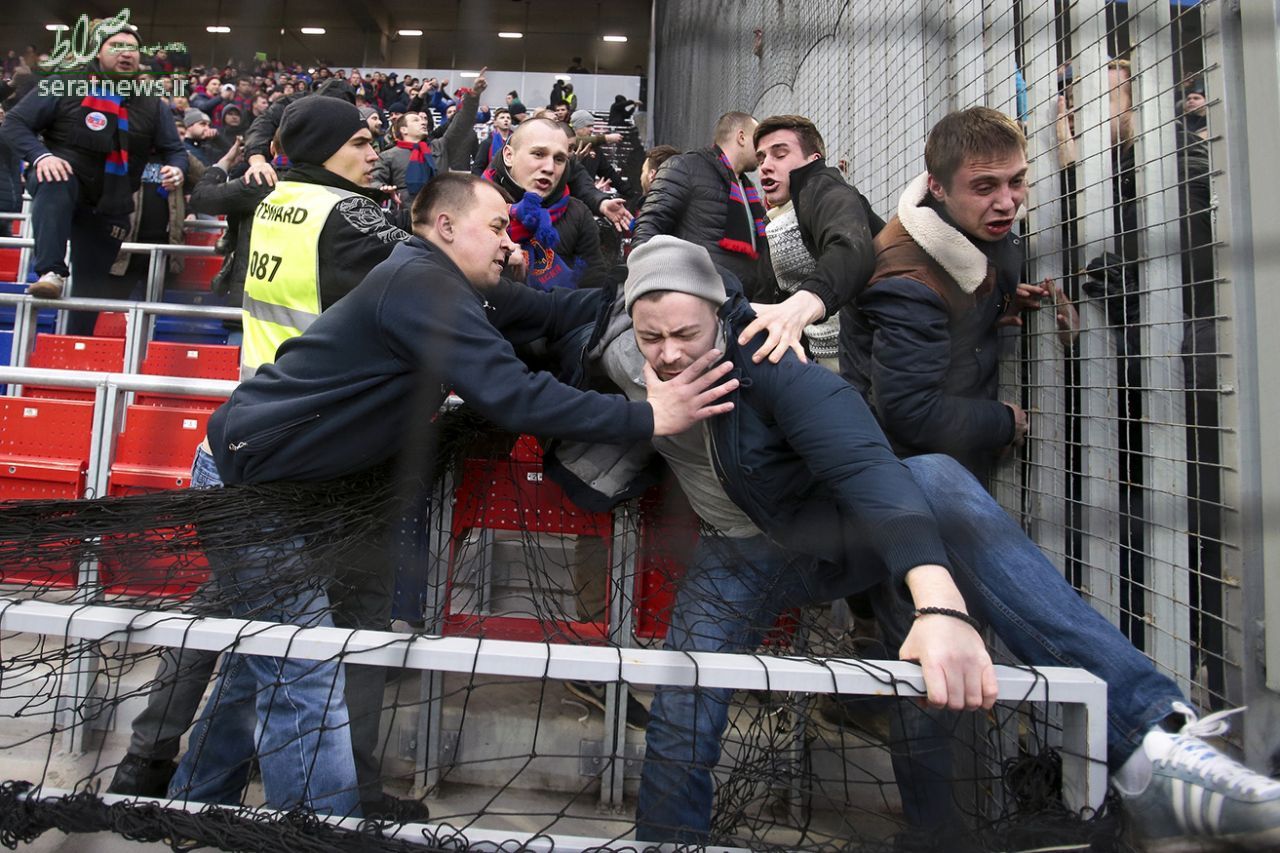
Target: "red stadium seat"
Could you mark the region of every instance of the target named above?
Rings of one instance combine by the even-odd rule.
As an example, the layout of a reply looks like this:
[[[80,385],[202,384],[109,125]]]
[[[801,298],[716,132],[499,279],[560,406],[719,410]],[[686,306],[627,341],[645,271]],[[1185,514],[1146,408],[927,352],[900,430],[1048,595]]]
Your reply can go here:
[[[126,334],[127,315],[122,312],[101,312],[97,315],[93,332],[93,337],[125,338]]]
[[[549,620],[512,616],[491,616],[452,612],[450,607],[455,567],[469,532],[474,529],[516,530],[528,533],[568,534],[601,537],[607,550],[612,542],[612,516],[608,513],[589,513],[573,505],[556,484],[543,478],[541,451],[534,438],[522,435],[508,459],[465,459],[455,495],[442,632],[447,635],[480,636],[493,639],[607,642],[608,626],[602,622]]]
[[[125,427],[119,436],[108,482],[108,495],[125,496],[189,487],[192,460],[206,430],[209,411],[133,405],[128,407]],[[148,537],[169,554],[145,562],[126,565],[110,560],[104,560],[99,575],[106,591],[138,596],[188,597],[207,577],[207,564],[199,549],[194,527],[183,526],[149,532]]]
[[[235,380],[239,377],[240,351],[238,346],[151,341],[140,372],[149,375],[230,380]],[[139,393],[134,401],[142,405],[200,409],[211,411],[222,405],[223,397],[178,396]]]
[[[28,366],[53,369],[108,372],[119,372],[123,371],[125,342],[123,338],[104,338],[41,333],[37,335],[35,347],[28,361]],[[34,397],[90,401],[94,399],[93,389],[63,388],[48,386],[28,385],[23,388],[23,396]]]
[[[6,248],[0,250],[0,282],[13,282],[17,280],[19,260],[21,249]],[[6,221],[0,227],[0,232],[6,236],[18,236],[20,223],[16,221]]]
[[[217,255],[211,256],[189,256],[183,258],[183,269],[174,286],[176,289],[206,291],[210,290],[212,281],[221,267],[223,258]],[[215,246],[221,232],[215,231],[188,231],[184,237],[184,244],[191,246]]]
[[[24,500],[83,497],[93,429],[93,404],[89,402],[8,397],[0,397],[0,500]],[[75,586],[77,567],[66,559],[27,567],[0,567],[0,582],[32,584],[42,586]]]

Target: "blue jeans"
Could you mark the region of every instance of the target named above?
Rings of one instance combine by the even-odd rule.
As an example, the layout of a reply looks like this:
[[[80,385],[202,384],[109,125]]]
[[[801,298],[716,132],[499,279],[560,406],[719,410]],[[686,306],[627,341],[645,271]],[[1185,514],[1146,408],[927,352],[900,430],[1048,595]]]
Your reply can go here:
[[[127,299],[133,286],[128,279],[109,275],[129,226],[128,218],[114,219],[101,216],[80,200],[80,180],[42,182],[35,180],[35,169],[29,169],[28,188],[32,196],[31,221],[34,242],[33,259],[34,270],[39,275],[52,271],[64,276],[69,275],[66,260],[68,241],[71,248],[71,266],[75,274],[70,295],[82,298]],[[97,313],[80,311],[69,313],[67,328],[68,334],[91,335]]]
[[[1108,762],[1113,771],[1128,758],[1148,731],[1170,714],[1173,701],[1186,701],[1172,680],[1163,675],[1112,625],[1084,601],[973,476],[949,456],[927,455],[904,460],[933,510],[951,561],[953,576],[972,613],[987,623],[1020,660],[1033,666],[1080,666],[1108,683]],[[676,599],[665,647],[672,650],[733,652],[753,649],[761,640],[761,626],[770,626],[783,609],[859,591],[867,575],[844,579],[798,555],[785,552],[762,537],[727,542],[701,541]],[[705,843],[709,836],[713,793],[711,772],[718,761],[731,691],[719,689],[664,687],[657,690],[646,735],[646,753],[637,808],[637,840]]]
[[[268,807],[285,810],[299,805],[338,816],[361,815],[348,712],[344,697],[344,670],[337,660],[323,661],[231,653],[225,657],[222,670],[170,784],[170,797],[224,804],[239,803],[248,776],[250,760],[257,755]],[[234,616],[311,627],[333,625],[327,593],[321,584],[301,591],[273,589],[272,579],[281,573],[298,578],[296,564],[304,544],[300,537],[270,545],[260,543],[244,548],[232,566],[210,553],[210,566]],[[198,451],[192,473],[192,488],[210,488],[222,485],[211,455]]]

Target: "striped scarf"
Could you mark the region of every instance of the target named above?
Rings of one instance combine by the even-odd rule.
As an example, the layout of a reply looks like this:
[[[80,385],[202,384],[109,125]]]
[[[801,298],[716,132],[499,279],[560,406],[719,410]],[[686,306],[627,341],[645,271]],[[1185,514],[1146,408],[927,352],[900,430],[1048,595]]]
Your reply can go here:
[[[750,181],[736,174],[727,156],[721,151],[718,157],[732,177],[730,181],[725,235],[717,244],[725,250],[746,255],[753,260],[759,256],[755,246],[757,241],[765,237],[765,212],[757,191]],[[748,225],[748,218],[744,214],[748,214],[753,225]],[[751,233],[754,226],[755,240]]]
[[[129,180],[128,141],[128,110],[121,96],[103,93],[95,81],[88,96],[83,99],[81,105],[86,124],[105,119],[106,127],[101,130],[113,139],[113,149],[107,153],[104,169],[103,190],[95,211],[101,215],[111,217],[127,216],[135,209]]]
[[[432,155],[429,143],[425,139],[415,143],[403,140],[398,140],[395,145],[399,148],[410,150],[410,158],[405,177],[406,187],[412,197],[416,197],[421,188],[436,174],[436,161]]]

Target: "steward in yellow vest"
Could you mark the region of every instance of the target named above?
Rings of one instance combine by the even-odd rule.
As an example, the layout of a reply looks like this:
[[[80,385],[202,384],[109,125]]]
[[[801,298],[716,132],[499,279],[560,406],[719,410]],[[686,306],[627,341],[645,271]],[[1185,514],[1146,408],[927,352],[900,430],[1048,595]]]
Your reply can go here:
[[[290,104],[280,125],[281,146],[292,164],[286,178],[255,208],[246,264],[241,379],[252,377],[260,365],[273,362],[279,344],[304,332],[320,313],[348,293],[409,234],[387,218],[378,204],[382,194],[368,185],[377,157],[367,125],[361,120],[357,108],[339,99],[312,97]]]

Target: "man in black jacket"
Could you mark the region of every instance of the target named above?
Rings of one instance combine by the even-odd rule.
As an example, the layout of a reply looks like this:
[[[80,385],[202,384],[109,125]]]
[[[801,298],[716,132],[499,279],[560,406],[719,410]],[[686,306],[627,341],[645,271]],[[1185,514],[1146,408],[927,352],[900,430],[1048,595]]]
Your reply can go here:
[[[1048,280],[1042,285],[1020,284],[1024,250],[1013,224],[1026,195],[1025,139],[1015,121],[990,108],[976,107],[947,115],[930,132],[925,153],[927,171],[909,184],[899,201],[896,216],[876,238],[876,268],[842,331],[842,373],[866,398],[899,453],[949,453],[981,477],[998,455],[1021,444],[1028,430],[1028,415],[1017,403],[997,401],[998,329],[1002,324],[1021,324],[1017,312],[1037,309],[1045,296],[1054,299],[1058,326],[1066,344],[1079,326],[1075,310]]]
[[[475,176],[449,173],[435,178],[414,202],[415,236],[398,244],[358,288],[315,321],[304,334],[282,344],[277,359],[241,385],[209,421],[209,447],[196,456],[202,486],[333,479],[372,469],[412,450],[423,435],[418,413],[437,411],[448,389],[455,389],[471,407],[503,429],[595,441],[635,440],[683,431],[696,421],[729,410],[717,400],[737,386],[734,381],[715,387],[728,368],[711,368],[712,353],[645,403],[573,389],[545,373],[532,373],[517,357],[512,345],[561,336],[590,319],[599,307],[598,291],[542,293],[500,278],[515,247],[507,235],[509,196]],[[343,678],[338,664],[248,657],[224,668],[240,681],[216,687],[214,695],[252,696],[277,677],[295,687],[292,704],[258,702],[263,732],[257,753],[265,782],[269,777],[282,802],[298,801],[336,813],[356,811],[345,703],[339,702]],[[235,709],[221,711],[210,702],[190,743],[202,745],[184,756],[169,793],[201,801],[233,802],[255,744]],[[299,603],[280,590],[256,617],[303,624],[327,624],[327,593],[322,584]],[[222,580],[271,571],[261,555],[247,547],[244,567],[212,567]],[[292,732],[307,732],[303,765],[280,752]],[[310,778],[298,778],[311,766]]]
[[[867,589],[885,602],[909,594],[914,611],[899,657],[920,662],[929,705],[956,710],[990,708],[997,695],[997,681],[974,616],[984,620],[1019,659],[1034,666],[1080,666],[1108,682],[1108,764],[1137,838],[1148,843],[1188,839],[1265,850],[1280,837],[1280,784],[1246,769],[1200,739],[1221,731],[1221,717],[1199,721],[1174,683],[1075,592],[1011,518],[956,461],[940,453],[898,461],[860,395],[836,374],[787,354],[777,363],[752,359],[760,339],[739,347],[735,337],[753,316],[731,277],[714,268],[704,248],[662,236],[631,252],[624,290],[586,348],[588,367],[598,367],[634,401],[646,398],[720,346],[740,379],[733,410],[651,443],[671,465],[694,509],[715,534],[703,536],[677,591],[665,647],[681,651],[740,652],[756,647],[784,610]],[[718,688],[660,687],[651,710],[637,811],[639,841],[709,842],[713,784],[732,691]],[[590,461],[591,483],[566,481],[575,495],[607,501],[601,489],[627,490],[597,458]],[[561,480],[573,468],[551,466]],[[1205,815],[1201,802],[1217,802]]]
[[[799,115],[780,115],[767,118],[756,127],[753,137],[762,189],[769,208],[770,222],[766,229],[773,269],[778,283],[778,304],[767,304],[767,299],[757,299],[755,320],[744,331],[741,343],[764,331],[768,336],[754,357],[778,362],[789,348],[805,361],[805,346],[817,357],[834,361],[840,316],[867,282],[874,267],[873,236],[883,225],[859,191],[825,161],[825,143],[813,122]]]
[[[187,167],[187,152],[177,134],[170,111],[161,99],[127,94],[125,89],[135,83],[140,61],[138,30],[126,22],[115,32],[98,31],[103,38],[97,56],[85,71],[94,87],[89,97],[54,97],[32,92],[13,109],[0,127],[3,142],[30,164],[27,186],[32,195],[32,224],[35,242],[34,266],[39,278],[27,291],[42,298],[60,298],[69,272],[64,257],[70,240],[72,266],[76,269],[75,296],[95,298],[122,298],[121,285],[108,274],[128,229],[129,220],[144,168],[156,152],[164,158],[161,173],[164,188],[174,192],[182,185]],[[96,315],[79,311],[68,320],[68,331],[74,334],[91,334]]]
[[[637,247],[658,234],[668,234],[707,247],[715,262],[735,274],[751,299],[773,292],[773,275],[769,268],[763,208],[747,175],[758,167],[752,137],[757,121],[744,112],[729,112],[720,117],[715,127],[713,145],[670,158],[655,177],[635,222],[633,244]]]

